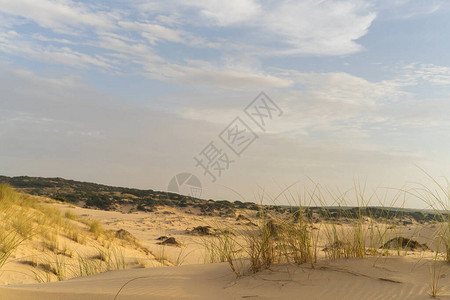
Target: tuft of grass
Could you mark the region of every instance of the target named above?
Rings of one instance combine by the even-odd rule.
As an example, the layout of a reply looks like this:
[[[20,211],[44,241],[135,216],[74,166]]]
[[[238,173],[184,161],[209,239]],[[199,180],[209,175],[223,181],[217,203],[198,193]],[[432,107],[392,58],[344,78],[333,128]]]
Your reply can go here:
[[[98,239],[103,233],[104,235],[104,228],[102,224],[97,220],[93,220],[88,223],[89,228],[89,231],[94,234],[95,238]]]
[[[227,262],[232,270],[238,277],[243,275],[242,264],[238,265],[238,263],[242,257],[241,253],[242,247],[235,239],[235,234],[230,231],[231,230],[226,230],[221,234],[208,238],[204,238],[204,244],[206,251],[207,255],[205,258],[206,261],[211,263],[222,262]],[[177,265],[179,263],[177,259]]]
[[[20,202],[20,195],[8,184],[1,184],[0,187],[0,208],[3,210],[10,207],[14,204],[19,204]]]
[[[250,263],[250,271],[255,272],[265,269],[276,263],[291,263],[300,264],[309,263],[313,269],[319,257],[319,250],[324,250],[324,257],[330,260],[344,258],[364,258],[368,256],[405,255],[411,248],[409,243],[418,244],[412,239],[420,234],[420,226],[416,226],[414,230],[408,232],[408,239],[403,239],[397,230],[399,221],[406,223],[411,217],[405,217],[403,209],[408,193],[403,190],[384,192],[378,189],[369,195],[365,190],[365,185],[355,184],[352,189],[343,193],[336,194],[315,184],[312,189],[306,188],[303,197],[299,195],[294,196],[285,190],[276,197],[269,200],[275,202],[280,196],[284,196],[288,203],[297,202],[297,206],[291,206],[288,210],[276,209],[261,205],[257,217],[259,218],[257,227],[252,227],[240,233],[240,238],[231,237],[226,235],[217,237],[208,241],[205,246],[210,262],[229,261],[231,269],[239,276],[242,272],[235,272],[236,248],[246,253],[238,258],[247,258]],[[351,202],[356,201],[356,206],[347,205]],[[267,195],[263,194],[261,198],[261,204]],[[448,231],[440,236],[449,237]],[[450,244],[443,240],[442,245]],[[313,211],[309,207],[316,207]],[[401,241],[396,243],[390,241]]]
[[[434,255],[433,260],[430,267],[430,279],[431,283],[430,286],[431,291],[431,295],[433,298],[437,298],[440,287],[439,282],[440,284],[440,280],[442,277],[442,270],[444,263],[445,262],[440,261],[439,256],[440,245],[440,241],[438,241],[438,245]]]
[[[185,253],[185,248],[181,247],[176,259],[174,263],[175,266],[179,266],[182,265],[189,254],[190,253]]]
[[[80,232],[81,231],[77,228],[73,228],[67,231],[67,236],[72,240],[78,243],[83,245],[86,244],[86,236]]]
[[[439,224],[436,235],[436,250],[430,268],[430,277],[431,293],[432,297],[437,298],[440,287],[440,281],[442,273],[443,263],[450,264],[450,183],[445,177],[443,182],[439,182],[429,174],[423,170],[422,170],[434,184],[434,190],[422,184],[418,184],[415,188],[408,192],[415,197],[428,205],[435,212],[436,220]]]
[[[58,281],[61,281],[66,280],[67,276],[67,272],[66,259],[64,256],[60,255],[56,254],[58,255],[55,255],[55,274],[57,277]]]
[[[117,247],[111,247],[109,248],[102,249],[100,248],[96,250],[98,250],[98,254],[97,255],[93,257],[93,259],[97,259],[103,262],[107,271],[114,270],[121,270],[126,268],[126,264],[124,255],[123,250]]]
[[[165,252],[165,246],[163,245],[159,247],[159,249],[158,253],[154,254],[155,260],[158,261],[161,265],[165,266],[167,263],[169,261]]]
[[[83,257],[78,257],[78,269],[79,273],[76,275],[81,277],[84,276],[88,276],[98,274],[106,271],[106,270],[102,261],[96,260],[91,259]]]
[[[67,210],[64,214],[65,218],[72,220],[76,220],[77,219],[77,215],[71,211],[69,210]]]
[[[49,250],[55,253],[58,253],[59,251],[58,232],[56,231],[51,231],[46,234],[44,242],[44,246]]]
[[[49,268],[46,268],[42,270],[33,270],[31,271],[33,274],[36,281],[36,282],[41,283],[46,283],[51,282],[52,278],[51,274],[53,274]]]
[[[0,187],[0,268],[3,267],[7,260],[20,245],[24,241],[32,236],[33,230],[33,226],[32,222],[23,212],[18,205],[34,205],[33,201],[29,198],[16,192],[12,187],[6,184],[1,184]]]
[[[0,268],[2,268],[8,259],[12,254],[19,246],[19,245],[26,239],[21,236],[19,236],[16,232],[12,231],[4,231],[0,230]]]
[[[30,215],[25,213],[26,212],[20,212],[15,215],[13,220],[12,221],[12,226],[18,234],[19,234],[26,239],[32,236],[34,231],[34,225]]]

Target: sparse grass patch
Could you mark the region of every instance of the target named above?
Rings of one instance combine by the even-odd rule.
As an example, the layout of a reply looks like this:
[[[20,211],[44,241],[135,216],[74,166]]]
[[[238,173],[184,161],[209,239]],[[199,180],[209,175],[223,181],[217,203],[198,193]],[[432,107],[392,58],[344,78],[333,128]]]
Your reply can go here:
[[[12,221],[12,225],[16,232],[25,238],[28,238],[32,236],[34,229],[34,225],[30,215],[26,213],[22,211],[15,215],[13,220]]]
[[[88,223],[89,228],[89,231],[94,234],[95,238],[98,239],[104,232],[104,228],[102,224],[97,220],[93,220]]]
[[[88,276],[98,274],[103,272],[106,271],[102,262],[98,260],[81,257],[79,257],[78,260],[78,268],[79,274],[78,272],[77,276]]]
[[[86,237],[80,230],[76,228],[71,228],[67,233],[68,237],[75,242],[84,245],[86,244]]]
[[[59,249],[58,236],[58,232],[56,231],[51,231],[45,236],[44,245],[47,249],[55,253],[58,253]]]
[[[1,269],[8,259],[12,254],[19,246],[19,245],[26,239],[21,236],[19,236],[16,232],[12,231],[3,231],[0,227],[0,267]]]
[[[320,186],[316,185],[310,190],[306,189],[304,198],[287,195],[288,201],[293,200],[299,204],[289,209],[283,209],[276,206],[260,206],[260,210],[257,214],[258,219],[256,227],[251,227],[237,234],[240,238],[232,237],[225,235],[217,236],[205,243],[205,247],[210,262],[229,261],[232,269],[238,276],[243,272],[237,272],[232,262],[236,260],[236,249],[246,253],[238,258],[245,257],[250,261],[250,270],[254,273],[267,268],[276,263],[292,263],[299,264],[308,263],[313,268],[320,255],[326,259],[333,260],[344,258],[364,258],[369,256],[406,255],[408,251],[427,251],[427,245],[418,243],[414,238],[420,236],[421,228],[431,221],[429,213],[409,212],[405,215],[406,210],[402,208],[408,193],[403,190],[391,191],[392,198],[388,200],[387,193],[376,190],[371,194],[366,195],[364,186],[354,184],[352,198],[349,191],[339,194],[333,193],[325,189],[325,194]],[[397,224],[402,222],[411,222],[405,238],[401,237],[406,228]],[[450,238],[446,226],[445,233],[439,236],[449,238],[448,244],[444,239],[441,244],[446,245],[450,244]],[[349,199],[353,199],[357,205],[353,207],[348,205]],[[327,205],[324,199],[332,199],[333,203]],[[370,206],[375,202],[377,206]]]
[[[32,272],[36,281],[39,283],[44,283],[53,281],[52,280],[53,274],[54,276],[54,271],[49,264],[40,264],[37,269],[32,270]]]
[[[165,246],[163,245],[159,247],[159,251],[158,252],[154,254],[155,260],[161,264],[161,265],[166,266],[169,261],[167,256],[165,252]]]
[[[124,230],[120,233],[123,238],[121,247],[115,244],[118,237],[116,231],[106,231],[98,220],[87,220],[77,216],[70,211],[63,212],[57,208],[40,203],[41,199],[35,197],[17,193],[9,186],[0,184],[0,269],[7,262],[27,264],[31,267],[32,276],[38,282],[59,281],[74,277],[96,274],[110,270],[121,270],[127,267],[124,251],[130,245],[139,249],[143,248],[131,234],[126,235]],[[34,248],[32,261],[29,256],[22,256],[26,251],[21,252],[17,260],[13,261],[11,257],[20,245],[32,236],[38,236],[24,246]],[[97,247],[98,252],[97,258],[93,258],[91,253]],[[73,241],[82,245],[74,245]],[[147,249],[146,254],[151,254]]]
[[[242,247],[237,241],[233,233],[226,232],[226,233],[213,237],[208,240],[205,240],[205,246],[207,250],[208,259],[210,263],[219,262],[227,262],[232,270],[238,277],[243,275],[244,271],[242,261]]]
[[[93,257],[93,259],[97,259],[103,262],[105,266],[105,270],[109,271],[110,270],[118,270],[125,269],[126,267],[125,259],[124,257],[123,250],[117,247],[111,246],[110,248],[100,249],[99,247],[98,251],[98,254]]]
[[[76,220],[77,219],[77,215],[71,211],[70,210],[66,210],[64,214],[65,218],[72,220]]]
[[[425,203],[429,205],[430,208],[434,210],[436,220],[438,223],[437,233],[435,238],[437,246],[430,268],[430,277],[431,293],[432,297],[437,298],[440,287],[440,280],[442,277],[442,273],[443,263],[448,264],[450,263],[450,182],[445,178],[443,182],[439,182],[430,175],[424,171],[425,174],[430,178],[434,185],[434,190],[422,184],[408,192]]]
[[[58,281],[61,281],[66,280],[67,268],[66,263],[66,259],[64,256],[60,255],[56,254],[58,255],[55,255],[55,274],[57,277]]]

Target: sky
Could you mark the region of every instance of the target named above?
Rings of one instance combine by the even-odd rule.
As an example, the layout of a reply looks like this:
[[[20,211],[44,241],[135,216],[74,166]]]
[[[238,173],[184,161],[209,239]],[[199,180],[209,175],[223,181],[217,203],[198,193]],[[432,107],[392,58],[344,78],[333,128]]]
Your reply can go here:
[[[171,178],[181,173],[190,173],[201,181],[202,198],[270,202],[289,186],[293,194],[302,196],[317,183],[333,191],[345,191],[356,184],[367,192],[387,188],[399,189],[407,185],[431,183],[425,171],[436,179],[449,178],[450,170],[450,5],[447,1],[427,0],[259,1],[255,0],[117,1],[29,0],[0,0],[0,175],[58,177],[114,185],[166,191]],[[424,204],[412,199],[406,206],[418,207]],[[279,197],[277,203],[286,204],[288,200]]]

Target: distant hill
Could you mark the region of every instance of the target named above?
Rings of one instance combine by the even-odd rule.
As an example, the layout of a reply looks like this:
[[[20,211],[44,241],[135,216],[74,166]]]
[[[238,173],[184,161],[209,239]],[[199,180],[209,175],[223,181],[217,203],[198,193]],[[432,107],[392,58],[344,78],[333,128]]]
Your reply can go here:
[[[110,186],[86,182],[77,181],[60,178],[48,178],[23,176],[15,177],[0,176],[0,183],[7,183],[22,192],[34,195],[43,196],[70,203],[84,207],[97,208],[104,210],[115,210],[121,207],[128,206],[129,210],[152,211],[158,206],[189,207],[198,207],[204,213],[212,213],[215,211],[220,211],[224,213],[232,213],[235,208],[257,210],[258,206],[253,203],[246,203],[239,201],[231,202],[224,200],[218,201],[199,199],[172,193],[150,190],[143,190],[132,188]]]
[[[201,214],[210,215],[223,215],[234,216],[237,209],[259,210],[262,206],[249,202],[218,200],[218,201],[195,198],[168,192],[121,187],[116,187],[92,183],[56,178],[30,177],[26,176],[14,177],[0,176],[0,183],[8,183],[18,190],[32,195],[43,196],[70,203],[83,207],[96,208],[104,210],[117,210],[130,212],[135,211],[154,211],[156,207],[165,206],[187,208],[198,208]],[[432,222],[437,216],[430,211],[399,208],[369,207],[360,208],[352,207],[304,207],[304,213],[309,219],[318,214],[323,219],[337,220],[343,218],[352,219],[357,218],[360,214],[376,218],[390,218],[394,217],[403,222],[410,222],[414,220],[418,222]],[[276,211],[282,213],[291,213],[295,217],[298,213],[298,207],[264,205],[264,210]]]

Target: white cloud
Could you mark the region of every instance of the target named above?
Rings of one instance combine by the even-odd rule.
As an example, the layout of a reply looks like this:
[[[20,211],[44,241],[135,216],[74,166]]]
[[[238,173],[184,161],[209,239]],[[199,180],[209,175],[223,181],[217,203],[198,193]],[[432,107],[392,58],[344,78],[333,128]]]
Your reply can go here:
[[[448,2],[444,0],[377,0],[373,2],[373,4],[377,10],[381,12],[384,18],[403,19],[410,19],[432,14],[438,11],[448,4]]]
[[[197,86],[207,86],[225,88],[234,90],[251,89],[259,89],[275,87],[289,87],[293,82],[289,78],[285,78],[272,75],[256,69],[229,66],[215,65],[205,61],[197,60],[186,60],[186,65],[174,64],[147,64],[146,69],[146,75],[151,78],[166,80],[188,85]]]
[[[292,84],[290,79],[254,66],[241,66],[243,61],[219,63],[212,57],[223,57],[227,52],[236,57],[244,53],[253,59],[269,54],[288,55],[339,55],[353,53],[362,49],[355,41],[365,34],[375,16],[362,1],[353,0],[334,2],[309,0],[301,2],[284,1],[274,2],[264,2],[253,0],[235,0],[227,2],[199,0],[167,2],[148,2],[139,7],[140,2],[128,4],[120,14],[114,7],[98,6],[67,0],[43,0],[38,2],[30,0],[0,1],[0,16],[15,17],[15,20],[37,23],[35,32],[24,31],[13,22],[0,36],[0,51],[15,56],[20,56],[50,63],[83,68],[89,67],[108,72],[143,74],[153,79],[173,81],[188,85],[200,85],[237,89],[254,88],[286,87]],[[198,48],[181,54],[166,53],[163,47],[165,42],[181,44],[187,48]],[[211,54],[204,64],[192,63],[200,60],[196,52],[205,49]],[[211,26],[230,29],[231,34],[210,34]],[[55,35],[41,28],[51,29]]]
[[[374,105],[376,101],[385,98],[393,99],[401,94],[396,88],[385,81],[374,83],[370,82],[365,79],[342,72],[338,73],[334,72],[328,73],[308,73],[292,72],[296,81],[301,84],[306,86],[308,95],[316,99],[322,99],[329,103],[336,103],[357,106],[364,106],[366,107]]]
[[[0,92],[4,97],[0,103],[0,162],[4,174],[18,175],[59,176],[99,182],[164,190],[171,176],[182,170],[201,173],[193,165],[192,157],[211,141],[238,112],[254,95],[243,97],[238,93],[241,102],[228,109],[216,109],[217,103],[211,104],[212,109],[194,110],[190,98],[177,95],[184,107],[182,117],[162,112],[156,112],[140,104],[133,104],[96,90],[72,76],[57,78],[42,77],[28,70],[2,65],[0,69]],[[383,93],[385,83],[368,81],[349,74],[296,73],[295,80],[308,88],[300,90],[273,89],[267,93],[286,111],[284,115],[270,124],[271,130],[260,137],[222,178],[220,186],[229,186],[251,197],[250,187],[267,184],[276,180],[284,185],[303,179],[304,173],[318,181],[346,187],[351,185],[355,175],[370,175],[370,179],[396,186],[403,184],[417,163],[433,173],[436,160],[446,169],[448,142],[444,138],[450,125],[447,120],[449,110],[444,99],[419,103],[408,100],[396,101],[394,106],[385,106],[377,101],[390,96]],[[224,102],[234,98],[231,92],[216,91],[214,95],[206,89],[190,96],[210,102],[219,94]],[[232,195],[216,193],[217,186],[209,185],[207,178],[201,177],[205,187],[205,197],[234,199]],[[425,126],[430,119],[438,122],[428,131],[423,132],[424,127],[398,135],[389,127],[397,127],[401,130],[419,126],[421,119]],[[427,148],[442,149],[431,157]],[[325,89],[330,95],[313,93],[317,89]],[[349,97],[357,97],[355,101],[349,101]],[[370,128],[374,123],[379,129]]]
[[[367,33],[372,22],[375,18],[376,14],[370,11],[370,7],[366,2],[357,0],[339,1],[316,1],[312,0],[300,1],[284,1],[268,2],[248,0],[244,1],[230,1],[226,2],[198,0],[194,1],[181,1],[177,4],[183,7],[193,7],[199,10],[199,15],[212,26],[239,28],[244,37],[254,36],[255,40],[251,41],[254,45],[258,45],[261,49],[258,54],[271,54],[275,53],[287,55],[342,55],[354,53],[363,49],[355,42]],[[189,14],[183,16],[186,23],[193,12],[188,10]],[[247,39],[239,43],[249,43]]]
[[[309,131],[337,132],[353,130],[353,136],[361,134],[363,130],[356,122],[360,122],[361,115],[367,118],[375,113],[382,101],[392,101],[401,96],[401,92],[386,82],[373,83],[359,77],[344,73],[303,73],[287,70],[278,70],[278,78],[283,78],[293,86],[288,90],[280,89],[275,86],[263,88],[282,108],[285,113],[282,118],[273,124],[269,130],[274,133],[296,136],[307,135]],[[216,123],[221,123],[225,124],[224,115],[229,115],[237,110],[226,108],[222,105],[216,104],[216,108],[190,107],[180,112],[184,117]],[[352,124],[344,124],[352,120]],[[372,122],[366,118],[366,122]]]
[[[41,34],[37,33],[35,34],[33,34],[32,37],[33,39],[38,40],[44,42],[50,42],[54,43],[65,44],[73,45],[76,43],[67,39],[49,38]]]
[[[370,138],[373,133],[383,132],[396,135],[399,131],[432,128],[436,130],[450,126],[447,115],[450,114],[450,106],[445,99],[415,99],[413,95],[402,90],[404,86],[397,83],[395,79],[388,81],[371,82],[365,79],[346,73],[304,73],[287,70],[277,70],[277,75],[281,78],[290,78],[292,85],[289,90],[276,88],[265,89],[270,96],[280,105],[285,113],[282,118],[273,123],[268,129],[269,133],[297,137],[315,135],[328,139],[334,136],[347,140]],[[198,120],[203,120],[208,122],[226,124],[225,115],[236,114],[236,106],[231,108],[224,104],[216,103],[215,108],[206,108],[202,101],[198,107],[189,107],[179,112],[183,117]]]
[[[68,0],[41,0],[37,1],[31,0],[16,0],[12,1],[6,0],[0,0],[0,12],[29,19],[43,27],[51,29],[57,32],[69,33],[73,29],[78,30],[78,27],[114,28],[113,20],[113,14],[92,9],[86,5],[81,3]]]
[[[184,2],[184,5],[190,5],[200,7],[200,14],[209,19],[213,20],[218,26],[227,26],[251,20],[261,16],[263,12],[262,5],[257,2],[259,1],[249,0],[231,0],[227,1],[213,0],[192,0]]]
[[[49,175],[88,178],[86,170],[99,169],[92,180],[121,184],[163,189],[167,179],[180,169],[192,167],[192,157],[232,119],[262,88],[283,108],[284,116],[272,123],[264,135],[264,141],[248,152],[248,164],[244,163],[244,172],[237,167],[229,186],[236,184],[251,184],[263,174],[274,178],[281,176],[291,183],[301,173],[311,175],[335,174],[335,178],[352,177],[352,172],[374,171],[382,178],[386,170],[403,169],[406,165],[436,157],[448,162],[449,105],[446,98],[416,97],[409,88],[425,83],[443,87],[450,83],[449,67],[415,63],[402,71],[399,77],[387,80],[370,80],[340,71],[307,72],[302,70],[344,70],[334,58],[329,60],[334,64],[326,67],[323,59],[317,69],[313,60],[291,60],[290,55],[315,56],[348,55],[362,50],[359,39],[367,34],[381,6],[371,1],[354,0],[332,1],[268,1],[246,0],[134,1],[124,3],[120,12],[112,5],[65,0],[0,0],[0,50],[8,58],[16,56],[45,63],[144,76],[169,82],[156,88],[155,94],[165,94],[164,98],[150,99],[147,104],[127,102],[95,90],[75,76],[43,77],[24,69],[0,66],[0,138],[0,161],[3,167],[29,174],[45,170],[55,172]],[[133,82],[130,87],[140,97],[145,89]],[[46,68],[47,72],[60,74],[68,69]],[[271,65],[286,65],[295,70],[275,69]],[[124,94],[128,91],[121,86],[110,88]],[[404,0],[398,7],[403,8],[414,2]],[[166,112],[155,112],[148,108],[153,105]],[[345,70],[355,70],[360,66],[345,66]],[[420,8],[408,11],[409,15],[419,12]],[[272,60],[265,55],[279,55]],[[442,152],[434,157],[435,148]]]
[[[156,24],[136,22],[131,22],[121,21],[118,23],[122,28],[139,32],[152,44],[155,44],[157,41],[162,40],[173,42],[182,43],[184,42],[181,36],[184,33]]]
[[[288,79],[285,79],[270,75],[248,71],[243,73],[241,70],[225,69],[211,69],[189,68],[183,68],[183,74],[177,78],[177,81],[193,85],[213,86],[231,89],[257,89],[275,87],[286,87],[291,85],[292,81]]]
[[[105,33],[96,41],[91,43],[91,45],[103,48],[103,49],[112,50],[122,54],[125,54],[128,59],[131,57],[137,57],[143,61],[141,62],[147,62],[164,61],[164,59],[156,54],[154,50],[148,45],[140,41],[134,41],[130,39],[124,39],[118,35],[113,35]],[[131,61],[125,61],[128,63]]]
[[[367,33],[370,26],[376,15],[369,2],[361,0],[331,1],[316,1],[312,0],[298,1],[283,0],[279,1],[234,0],[225,2],[206,0],[193,0],[189,1],[182,1],[140,4],[140,8],[150,14],[169,16],[175,11],[177,17],[169,17],[176,20],[176,24],[191,25],[208,30],[212,27],[216,27],[229,29],[232,34],[227,34],[227,43],[222,43],[222,47],[226,49],[241,47],[253,48],[253,53],[260,55],[268,54],[291,55],[344,55],[359,52],[362,48],[356,41]]]
[[[411,64],[405,67],[405,71],[409,74],[409,76],[412,80],[411,84],[417,84],[417,80],[422,80],[430,83],[433,85],[450,85],[450,68],[446,66],[440,66],[432,64],[419,64]]]
[[[108,59],[99,55],[93,56],[80,52],[74,50],[67,46],[59,47],[51,45],[43,46],[31,40],[26,39],[15,31],[9,31],[5,33],[0,33],[0,51],[13,55],[17,55],[42,61],[49,63],[54,63],[76,67],[86,67],[91,66],[108,69],[112,68]]]
[[[280,53],[293,54],[334,55],[343,55],[357,52],[363,49],[355,41],[367,34],[369,28],[376,15],[374,12],[370,12],[367,4],[361,1],[318,1],[311,0],[309,1],[296,2],[286,1],[274,7],[270,7],[259,19],[260,24],[265,30],[270,31],[274,34],[281,35],[285,37],[284,41],[292,46],[290,49],[281,49]]]

